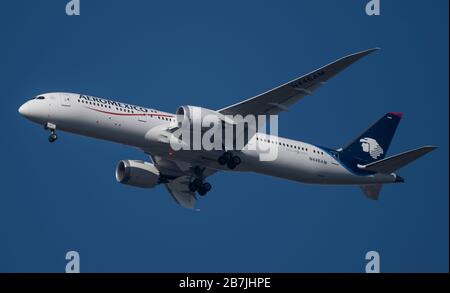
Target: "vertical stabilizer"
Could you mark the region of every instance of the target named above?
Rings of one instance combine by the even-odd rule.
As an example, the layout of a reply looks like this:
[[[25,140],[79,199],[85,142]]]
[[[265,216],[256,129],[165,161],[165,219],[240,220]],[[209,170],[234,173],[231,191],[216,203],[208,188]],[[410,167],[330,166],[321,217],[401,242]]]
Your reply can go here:
[[[361,185],[360,187],[363,192],[367,198],[374,200],[378,200],[379,196],[382,186],[382,184],[370,184],[366,185]]]

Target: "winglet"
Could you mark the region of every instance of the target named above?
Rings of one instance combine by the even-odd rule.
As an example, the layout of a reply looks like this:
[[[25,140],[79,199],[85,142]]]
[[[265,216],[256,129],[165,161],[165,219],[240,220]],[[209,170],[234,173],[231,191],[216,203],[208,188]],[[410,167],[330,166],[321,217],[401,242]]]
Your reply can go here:
[[[381,49],[382,48],[376,47],[374,48],[373,48],[365,50],[358,52],[352,54],[342,58],[342,59],[350,57],[357,57],[357,59],[359,59],[372,53],[377,51]]]
[[[389,112],[388,114],[395,116],[396,116],[401,119],[403,117],[403,113],[399,112]]]

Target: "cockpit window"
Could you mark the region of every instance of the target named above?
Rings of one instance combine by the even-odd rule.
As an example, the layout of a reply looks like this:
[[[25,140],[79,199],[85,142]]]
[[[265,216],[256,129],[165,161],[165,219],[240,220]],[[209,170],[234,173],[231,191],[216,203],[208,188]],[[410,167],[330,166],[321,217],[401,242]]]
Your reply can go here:
[[[46,98],[43,96],[39,96],[34,99],[42,100]]]

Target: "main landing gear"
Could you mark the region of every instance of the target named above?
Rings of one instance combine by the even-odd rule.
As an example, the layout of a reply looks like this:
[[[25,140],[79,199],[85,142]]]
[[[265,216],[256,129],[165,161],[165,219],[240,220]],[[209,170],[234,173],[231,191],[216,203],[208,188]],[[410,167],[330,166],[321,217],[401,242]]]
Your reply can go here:
[[[211,184],[207,182],[203,182],[203,180],[196,178],[189,184],[189,190],[192,192],[198,192],[199,195],[204,196],[209,192],[212,188]]]
[[[46,130],[50,130],[50,137],[49,135],[48,140],[50,143],[54,143],[57,139],[58,137],[56,133],[56,125],[51,123],[45,123],[44,127]]]
[[[221,165],[228,165],[226,166],[230,169],[235,169],[241,162],[241,161],[240,157],[237,156],[232,154],[230,151],[227,151],[218,158],[218,163]]]

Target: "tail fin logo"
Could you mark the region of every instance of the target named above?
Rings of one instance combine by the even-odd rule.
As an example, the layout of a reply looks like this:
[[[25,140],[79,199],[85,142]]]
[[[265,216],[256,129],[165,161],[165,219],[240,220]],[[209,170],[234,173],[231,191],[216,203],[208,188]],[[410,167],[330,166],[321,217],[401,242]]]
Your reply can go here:
[[[360,139],[361,145],[363,151],[369,153],[370,155],[373,159],[378,159],[383,153],[384,155],[384,151],[382,148],[375,139],[369,138],[368,137]]]

